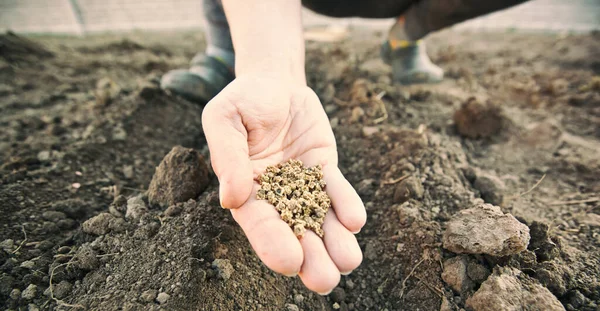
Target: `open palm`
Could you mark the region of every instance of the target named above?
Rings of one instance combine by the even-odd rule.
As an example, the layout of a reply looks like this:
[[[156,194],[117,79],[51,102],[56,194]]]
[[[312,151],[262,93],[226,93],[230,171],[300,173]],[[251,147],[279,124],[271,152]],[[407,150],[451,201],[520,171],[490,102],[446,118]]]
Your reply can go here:
[[[340,274],[349,273],[362,262],[362,253],[352,232],[358,232],[366,221],[366,215],[362,201],[337,167],[337,153],[335,139],[325,113],[316,95],[307,87],[265,77],[247,76],[237,78],[206,106],[203,113],[203,126],[211,154],[211,163],[220,183],[220,196],[222,207],[231,208],[233,217],[243,229],[255,251],[263,262],[274,271],[290,276],[298,274],[308,288],[322,294],[330,292],[339,282]],[[274,208],[265,201],[256,200],[256,192],[260,186],[254,179],[270,165],[275,165],[291,158],[300,160],[307,166],[322,165],[326,184],[326,190],[332,201],[333,209],[328,212],[323,227],[325,234],[323,240],[310,230],[299,240]]]

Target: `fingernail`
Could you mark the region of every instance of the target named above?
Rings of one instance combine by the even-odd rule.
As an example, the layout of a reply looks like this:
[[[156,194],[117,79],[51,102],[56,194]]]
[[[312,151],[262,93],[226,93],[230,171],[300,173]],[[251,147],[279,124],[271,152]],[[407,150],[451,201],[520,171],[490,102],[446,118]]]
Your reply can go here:
[[[292,277],[296,277],[298,275],[299,271],[297,272],[296,272],[289,274],[284,274],[284,276],[292,278]]]
[[[347,272],[340,272],[341,275],[346,276],[352,273],[354,271],[352,270],[351,270]]]
[[[329,290],[328,292],[322,293],[317,293],[322,296],[326,296],[330,294],[331,293],[333,289]]]
[[[358,230],[354,232],[351,233],[356,234],[360,233],[361,229]]]

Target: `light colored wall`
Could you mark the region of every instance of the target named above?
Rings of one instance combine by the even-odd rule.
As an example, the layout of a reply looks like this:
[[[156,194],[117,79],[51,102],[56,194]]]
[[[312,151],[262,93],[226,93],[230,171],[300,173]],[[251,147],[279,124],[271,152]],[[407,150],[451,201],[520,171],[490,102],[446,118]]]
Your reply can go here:
[[[109,31],[179,29],[202,28],[202,15],[201,0],[24,0],[0,0],[0,31],[12,30],[19,33],[64,33],[77,34]],[[600,28],[600,0],[533,0],[514,8],[472,20],[456,26],[456,28],[479,29],[483,28],[502,29],[547,30],[560,31],[564,30],[587,31]],[[334,19],[318,16],[312,12],[304,11],[305,26],[334,23],[380,28],[384,28],[390,25],[390,20]],[[78,23],[78,15],[83,23]]]

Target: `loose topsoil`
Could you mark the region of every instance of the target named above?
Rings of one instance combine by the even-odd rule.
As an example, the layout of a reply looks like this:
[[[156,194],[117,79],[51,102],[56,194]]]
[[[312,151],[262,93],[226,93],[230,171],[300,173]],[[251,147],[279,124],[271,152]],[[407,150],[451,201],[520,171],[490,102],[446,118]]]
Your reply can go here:
[[[157,79],[168,70],[184,66],[204,44],[200,33],[108,35],[79,38],[0,36],[0,292],[0,310],[372,310],[599,310],[600,294],[600,38],[598,34],[570,35],[442,32],[427,39],[431,59],[446,70],[446,78],[441,84],[404,87],[391,84],[391,71],[378,58],[381,33],[354,31],[350,39],[339,43],[307,43],[307,81],[321,98],[338,141],[341,170],[364,199],[369,221],[357,236],[365,261],[327,297],[306,291],[299,279],[277,275],[262,265],[228,212],[219,208],[218,185],[208,163],[197,163],[209,158],[201,126],[201,107],[160,91]],[[180,150],[159,166],[166,168],[194,163],[193,188],[179,189],[171,183],[173,172],[160,172],[149,201],[147,191],[156,168],[170,150]],[[485,238],[496,228],[506,240]]]

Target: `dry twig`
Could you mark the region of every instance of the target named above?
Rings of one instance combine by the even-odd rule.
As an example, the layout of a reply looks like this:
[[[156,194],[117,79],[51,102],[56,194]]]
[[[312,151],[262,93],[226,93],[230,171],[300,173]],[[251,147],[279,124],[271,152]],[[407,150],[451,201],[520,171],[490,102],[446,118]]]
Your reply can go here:
[[[12,254],[16,254],[22,247],[27,241],[27,235],[23,225],[22,224],[21,228],[24,235],[24,239],[17,248],[12,253]]]
[[[396,179],[385,181],[382,182],[382,184],[387,185],[395,184],[411,176],[412,175],[409,174],[402,176]]]
[[[600,197],[594,197],[592,198],[584,199],[580,200],[576,200],[560,201],[555,201],[548,204],[552,205],[570,205],[584,203],[592,203],[600,201]]]
[[[424,262],[425,258],[422,258],[412,269],[408,275],[404,278],[401,284],[403,284],[402,285],[399,298],[402,298],[406,287],[406,283],[408,279],[412,276],[416,269]]]

